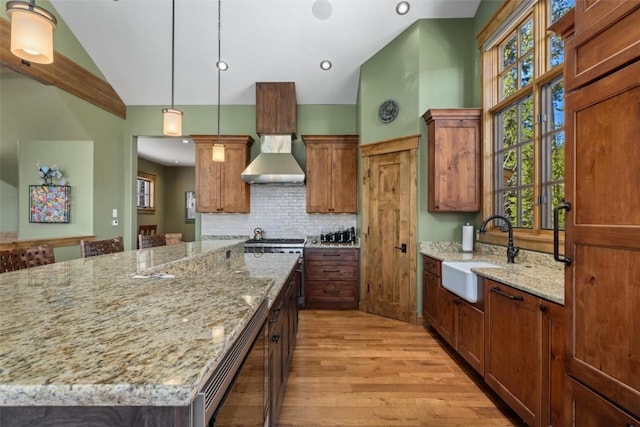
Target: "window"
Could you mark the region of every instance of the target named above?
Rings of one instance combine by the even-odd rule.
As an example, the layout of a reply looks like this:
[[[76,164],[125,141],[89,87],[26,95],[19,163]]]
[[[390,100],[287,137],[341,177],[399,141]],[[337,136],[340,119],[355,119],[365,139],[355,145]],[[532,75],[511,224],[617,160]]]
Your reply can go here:
[[[491,152],[485,163],[485,194],[489,194],[492,200],[485,200],[483,216],[499,213],[511,219],[520,246],[532,249],[548,250],[552,237],[554,207],[561,203],[564,193],[564,88],[562,72],[564,58],[563,43],[560,38],[547,31],[548,26],[562,17],[574,4],[574,0],[527,0],[518,3],[505,21],[494,25],[500,29],[490,36],[491,44],[484,46],[483,106],[485,111],[484,136],[485,152]],[[482,239],[487,242],[502,243],[504,236],[496,229]],[[559,228],[564,229],[564,216],[559,216]]]
[[[139,213],[155,213],[155,189],[156,175],[139,171],[137,178],[137,187],[136,191],[137,207]]]

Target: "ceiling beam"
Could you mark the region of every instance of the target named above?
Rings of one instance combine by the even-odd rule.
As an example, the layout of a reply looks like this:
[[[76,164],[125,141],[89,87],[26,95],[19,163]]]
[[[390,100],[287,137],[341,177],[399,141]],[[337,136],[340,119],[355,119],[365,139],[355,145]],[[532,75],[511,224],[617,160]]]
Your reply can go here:
[[[56,51],[54,51],[54,62],[50,64],[36,64],[25,61],[12,54],[10,50],[10,22],[0,18],[0,64],[46,85],[53,85],[123,119],[126,119],[126,106],[112,86],[108,83]]]

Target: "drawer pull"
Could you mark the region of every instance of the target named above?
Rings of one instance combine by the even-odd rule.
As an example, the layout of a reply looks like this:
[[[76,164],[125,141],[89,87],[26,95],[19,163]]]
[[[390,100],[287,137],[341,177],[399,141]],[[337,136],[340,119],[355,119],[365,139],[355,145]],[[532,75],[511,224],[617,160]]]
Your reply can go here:
[[[514,296],[508,294],[504,292],[498,287],[493,287],[495,288],[491,288],[491,291],[497,294],[507,298],[511,300],[518,301],[523,301],[523,297],[518,295]]]
[[[341,271],[339,270],[323,270],[324,273],[338,273]]]
[[[323,290],[323,293],[326,294],[340,294],[340,291],[338,290],[333,290],[335,291],[329,290],[325,290],[327,289]]]
[[[324,257],[340,257],[340,254],[332,253],[334,254],[323,254]]]

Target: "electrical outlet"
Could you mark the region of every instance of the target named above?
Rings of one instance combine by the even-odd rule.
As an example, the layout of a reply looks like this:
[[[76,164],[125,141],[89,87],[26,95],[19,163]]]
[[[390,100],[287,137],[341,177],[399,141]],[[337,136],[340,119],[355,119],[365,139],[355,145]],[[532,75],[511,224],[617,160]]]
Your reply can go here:
[[[112,225],[114,226],[118,226],[118,221],[119,220],[115,219],[113,220],[112,221]]]

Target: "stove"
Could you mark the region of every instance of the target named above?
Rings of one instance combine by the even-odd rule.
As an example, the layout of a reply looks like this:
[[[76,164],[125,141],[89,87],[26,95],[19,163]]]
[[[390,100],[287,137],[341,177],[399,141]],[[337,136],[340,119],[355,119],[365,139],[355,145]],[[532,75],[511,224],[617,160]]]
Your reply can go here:
[[[298,293],[298,304],[299,308],[305,308],[305,302],[304,269],[304,262],[303,258],[306,239],[302,238],[265,238],[261,239],[247,239],[244,246],[246,253],[251,253],[257,256],[264,253],[275,253],[296,254],[299,256],[298,265],[299,282],[300,286]]]
[[[245,248],[285,249],[294,248],[303,249],[307,239],[281,238],[266,238],[264,239],[248,239],[245,243]],[[298,252],[282,251],[269,251],[265,250],[264,253],[296,253]]]

